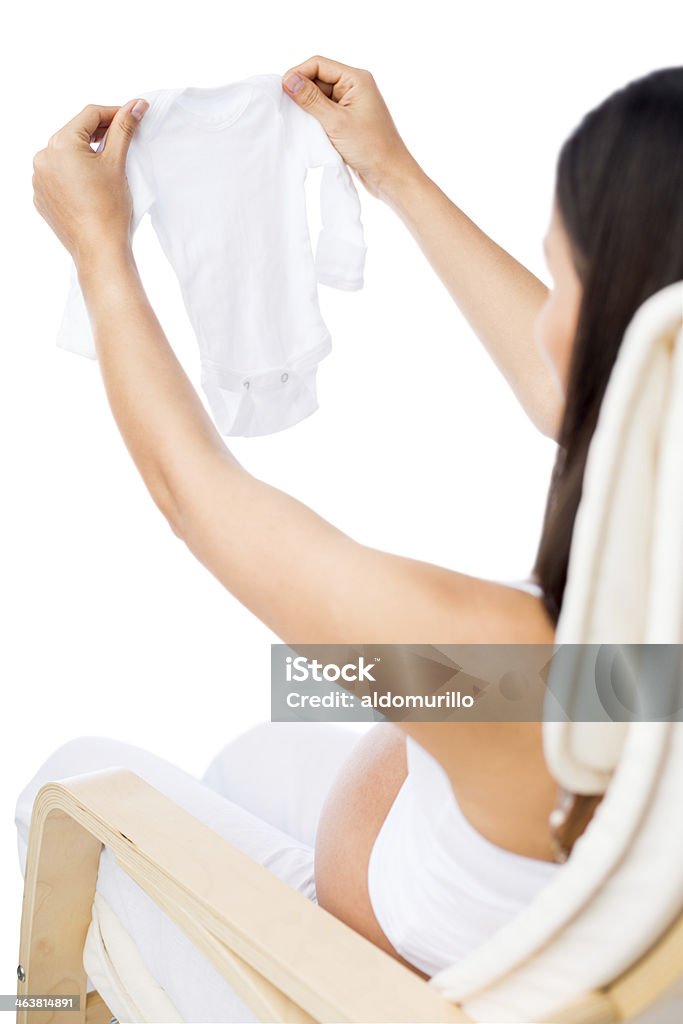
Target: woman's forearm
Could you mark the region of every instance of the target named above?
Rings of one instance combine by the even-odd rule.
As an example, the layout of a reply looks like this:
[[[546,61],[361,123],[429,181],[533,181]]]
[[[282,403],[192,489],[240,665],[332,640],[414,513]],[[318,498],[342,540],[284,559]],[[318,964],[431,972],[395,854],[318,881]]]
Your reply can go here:
[[[475,225],[420,168],[400,135],[371,72],[315,56],[287,72],[283,85],[293,100],[321,123],[332,143],[370,192],[386,201],[404,221],[471,326],[508,381],[530,418],[544,432],[556,436],[563,403],[558,384],[535,345],[534,322],[548,292],[544,284]]]
[[[203,458],[220,458],[237,473],[243,472],[223,443],[177,359],[147,298],[133,257],[129,250],[105,247],[80,261],[78,266],[79,280],[89,312],[98,358],[109,403],[123,438],[152,496],[176,532],[182,533],[183,494],[192,484],[193,469],[200,471]]]
[[[389,176],[383,186],[381,196],[404,221],[465,317],[488,351],[532,420],[544,433],[555,437],[561,413],[562,400],[555,378],[534,343],[533,323],[547,295],[547,286],[482,231],[411,159],[398,174]]]
[[[176,357],[149,302],[130,252],[103,249],[79,262],[79,279],[90,317],[106,393],[118,427],[148,490],[176,533],[230,592],[281,637],[331,639],[347,628],[348,613],[338,611],[339,591],[352,592],[342,568],[350,564],[349,552],[360,547],[304,505],[244,470],[222,441]]]

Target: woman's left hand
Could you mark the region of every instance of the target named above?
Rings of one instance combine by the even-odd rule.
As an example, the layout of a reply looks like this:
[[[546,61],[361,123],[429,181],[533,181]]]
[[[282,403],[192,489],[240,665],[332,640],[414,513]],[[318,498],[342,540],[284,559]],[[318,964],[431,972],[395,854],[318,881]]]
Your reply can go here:
[[[46,147],[36,154],[33,161],[34,205],[70,253],[77,266],[92,253],[108,246],[124,251],[129,250],[132,201],[125,174],[126,155],[135,131],[148,106],[145,100],[132,100],[120,108],[89,105],[50,138]],[[97,153],[90,144],[104,139],[104,147]]]

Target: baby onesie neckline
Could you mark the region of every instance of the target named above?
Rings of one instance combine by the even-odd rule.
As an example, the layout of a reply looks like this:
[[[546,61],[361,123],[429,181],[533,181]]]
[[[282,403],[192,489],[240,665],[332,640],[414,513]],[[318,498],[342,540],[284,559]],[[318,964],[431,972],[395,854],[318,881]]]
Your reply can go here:
[[[255,87],[251,81],[239,81],[213,87],[199,87],[187,86],[178,90],[173,99],[173,105],[176,111],[185,121],[208,131],[215,131],[229,127],[237,122],[245,112],[253,98]],[[227,115],[213,118],[206,113],[193,110],[182,102],[184,97],[195,96],[201,99],[219,98],[231,90],[242,89],[244,93],[239,102],[231,109]]]

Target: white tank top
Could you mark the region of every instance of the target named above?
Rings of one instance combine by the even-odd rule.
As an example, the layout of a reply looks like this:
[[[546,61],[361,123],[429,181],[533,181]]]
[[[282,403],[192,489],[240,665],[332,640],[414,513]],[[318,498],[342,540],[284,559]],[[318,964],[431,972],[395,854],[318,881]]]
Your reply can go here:
[[[408,774],[375,841],[368,867],[369,897],[378,922],[396,952],[430,977],[445,967],[455,964],[512,918],[533,899],[561,865],[513,854],[484,838],[465,818],[457,803],[448,777],[436,759],[412,739],[407,737]]]

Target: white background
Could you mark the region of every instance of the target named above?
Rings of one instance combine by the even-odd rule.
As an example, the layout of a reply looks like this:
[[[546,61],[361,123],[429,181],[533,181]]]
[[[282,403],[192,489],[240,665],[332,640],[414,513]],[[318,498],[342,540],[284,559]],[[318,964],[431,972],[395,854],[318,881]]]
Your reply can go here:
[[[79,734],[101,734],[137,743],[199,773],[230,735],[269,715],[269,633],[200,567],[171,532],[145,492],[110,418],[95,365],[54,347],[68,282],[69,258],[32,207],[31,159],[50,135],[89,101],[114,105],[152,88],[217,85],[256,73],[279,72],[317,52],[373,71],[405,139],[426,170],[482,228],[549,284],[540,245],[551,207],[557,149],[586,111],[631,78],[681,60],[674,2],[624,3],[350,2],[338,6],[301,2],[91,2],[14,4],[5,17],[2,65],[3,348],[0,380],[2,617],[2,773],[0,777],[0,992],[14,991],[21,890],[12,817],[16,795],[54,747]],[[235,454],[253,473],[290,492],[363,542],[490,578],[526,577],[533,563],[554,447],[531,427],[406,230],[386,208],[362,193],[368,250],[365,291],[350,295],[321,288],[322,309],[334,337],[334,350],[319,369],[319,412],[280,436],[234,441]],[[175,282],[147,223],[136,241],[138,257],[151,300],[193,379],[197,380],[197,355]]]

